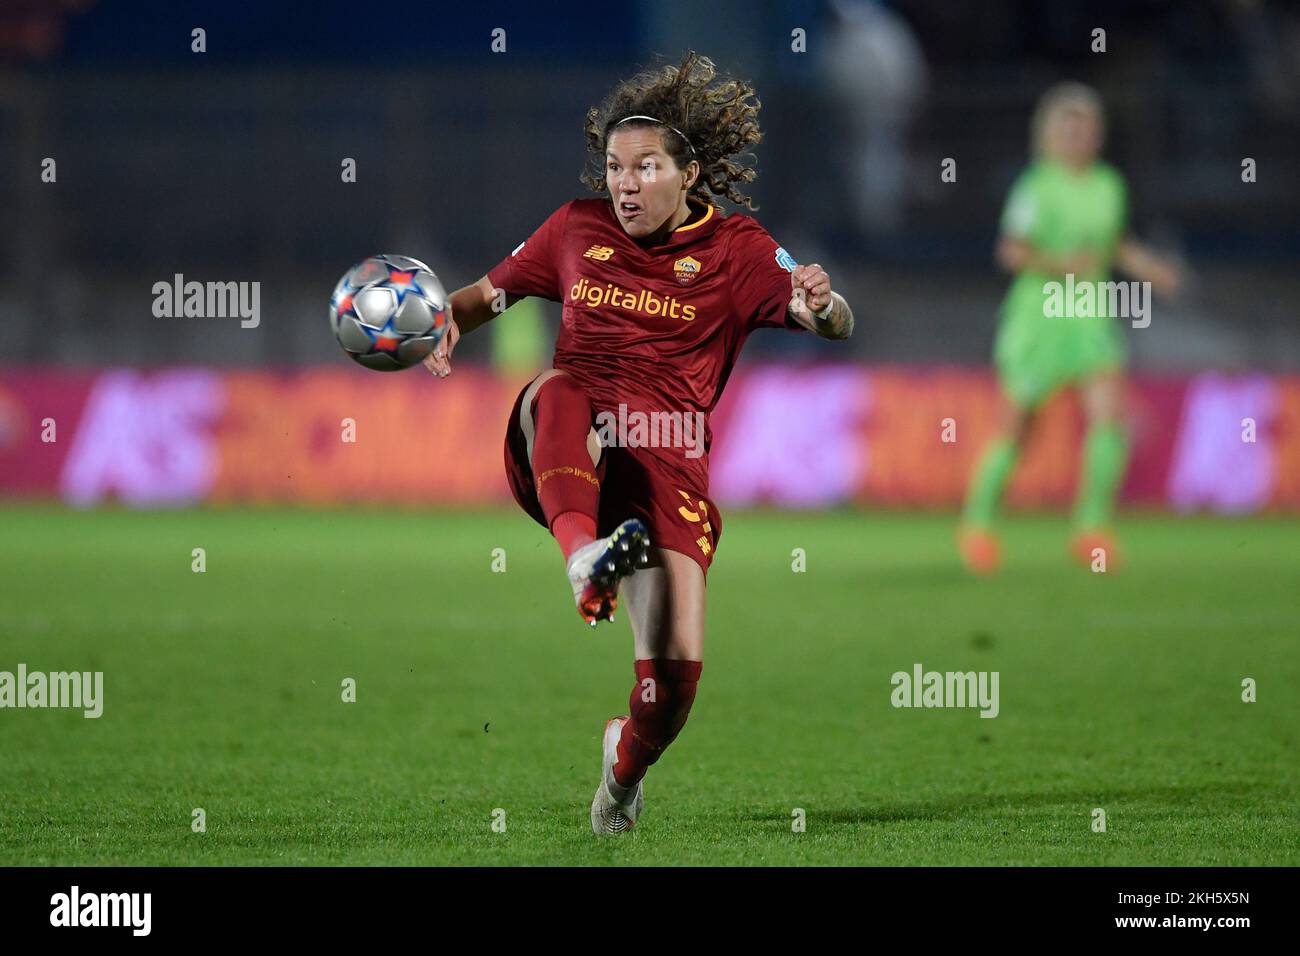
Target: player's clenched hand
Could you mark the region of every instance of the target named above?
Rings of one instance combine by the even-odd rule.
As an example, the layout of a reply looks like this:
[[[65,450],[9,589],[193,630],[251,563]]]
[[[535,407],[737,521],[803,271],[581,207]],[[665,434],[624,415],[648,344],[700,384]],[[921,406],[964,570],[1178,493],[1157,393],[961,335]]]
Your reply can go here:
[[[796,266],[792,273],[792,296],[789,310],[797,316],[812,318],[808,314],[822,311],[832,302],[830,278],[823,268],[817,264]]]
[[[448,328],[435,347],[432,353],[423,360],[423,365],[433,374],[441,378],[450,374],[450,357],[460,336],[460,330],[453,316],[448,315]],[[448,302],[448,313],[452,308]]]

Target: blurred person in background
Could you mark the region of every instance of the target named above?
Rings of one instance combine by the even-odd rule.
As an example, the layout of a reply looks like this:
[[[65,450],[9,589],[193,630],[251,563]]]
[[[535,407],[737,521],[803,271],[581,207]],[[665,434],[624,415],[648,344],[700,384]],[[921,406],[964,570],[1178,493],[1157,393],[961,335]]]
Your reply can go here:
[[[1113,265],[1161,294],[1175,294],[1183,281],[1178,267],[1126,234],[1128,200],[1122,174],[1099,158],[1106,124],[1102,103],[1094,89],[1074,82],[1050,87],[1040,100],[1032,122],[1033,163],[1016,179],[1004,209],[996,255],[999,265],[1015,277],[1003,305],[993,353],[1006,408],[998,434],[984,450],[969,486],[958,538],[963,563],[975,573],[993,573],[1000,564],[1000,544],[993,528],[1005,489],[1031,431],[1037,411],[1058,388],[1078,388],[1087,424],[1073,524],[1072,554],[1089,565],[1100,548],[1113,567],[1116,556],[1111,521],[1114,501],[1127,465],[1128,443],[1123,416],[1126,348],[1104,286]],[[1095,308],[1059,310],[1049,299],[1092,282]]]
[[[926,88],[927,72],[923,54],[910,26],[900,15],[874,0],[832,0],[834,26],[827,41],[823,67],[827,87],[840,106],[845,137],[843,149],[853,217],[861,236],[878,237],[890,234],[901,226],[908,181],[906,136],[913,114]]]

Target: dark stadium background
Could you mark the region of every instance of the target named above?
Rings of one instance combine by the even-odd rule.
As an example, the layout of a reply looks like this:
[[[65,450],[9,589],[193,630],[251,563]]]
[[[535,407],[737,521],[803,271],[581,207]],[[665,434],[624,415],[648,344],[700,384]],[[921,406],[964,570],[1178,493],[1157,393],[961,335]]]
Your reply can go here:
[[[1110,110],[1109,158],[1125,171],[1138,232],[1189,257],[1201,292],[1130,343],[1139,367],[1192,368],[1217,363],[1272,369],[1300,367],[1294,308],[1300,299],[1300,62],[1297,13],[1291,5],[1238,2],[895,2],[862,31],[862,55],[843,56],[844,9],[872,4],[727,0],[573,7],[539,4],[214,3],[8,0],[0,10],[0,202],[6,211],[0,292],[6,362],[75,363],[306,363],[335,361],[335,346],[321,331],[328,288],[346,266],[372,250],[416,250],[453,284],[476,279],[565,199],[582,194],[583,113],[628,67],[694,46],[756,84],[764,104],[756,199],[762,223],[802,261],[822,261],[851,300],[871,303],[848,350],[868,361],[986,363],[1003,281],[990,262],[997,216],[1011,181],[1026,160],[1028,118],[1037,95],[1054,80],[1072,77],[1098,86]],[[147,308],[149,283],[172,272],[263,281],[263,310],[277,315],[254,336],[213,322],[158,334]],[[873,121],[899,144],[869,167],[891,196],[867,224],[849,214],[863,157],[852,131]],[[844,350],[802,338],[757,336],[749,353],[841,356]],[[29,174],[47,154],[61,159],[57,191]],[[1108,52],[1091,54],[1086,37],[1098,23],[1109,30]],[[338,159],[358,158],[359,182],[341,187]],[[208,53],[190,53],[189,30],[207,29]],[[939,163],[957,157],[958,182],[940,183]],[[790,53],[790,30],[808,31],[807,54]],[[1240,161],[1257,159],[1258,182],[1241,183]],[[507,53],[488,50],[494,27],[507,29]],[[464,343],[464,358],[482,354],[484,336]]]

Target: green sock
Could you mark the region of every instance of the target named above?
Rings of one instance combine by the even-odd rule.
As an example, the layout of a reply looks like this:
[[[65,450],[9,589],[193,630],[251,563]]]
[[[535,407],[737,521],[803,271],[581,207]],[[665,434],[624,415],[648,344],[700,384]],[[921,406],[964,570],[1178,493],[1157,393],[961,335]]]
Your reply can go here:
[[[1085,439],[1082,473],[1075,511],[1076,530],[1089,531],[1107,527],[1110,521],[1115,497],[1127,463],[1127,438],[1124,428],[1119,423],[1106,423],[1090,426]]]
[[[1005,438],[994,442],[987,447],[982,456],[969,488],[963,516],[965,525],[982,528],[990,528],[996,516],[1006,484],[1015,466],[1018,455],[1015,443]]]

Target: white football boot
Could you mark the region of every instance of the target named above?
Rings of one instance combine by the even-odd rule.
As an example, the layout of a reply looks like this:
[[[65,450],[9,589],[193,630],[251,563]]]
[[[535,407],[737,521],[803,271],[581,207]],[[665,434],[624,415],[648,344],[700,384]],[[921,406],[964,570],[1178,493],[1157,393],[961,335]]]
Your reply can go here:
[[[611,719],[607,722],[603,739],[603,752],[601,780],[594,797],[591,809],[591,823],[594,834],[609,834],[625,832],[632,829],[644,806],[643,779],[620,802],[611,792],[610,783],[620,792],[626,788],[619,787],[613,776],[613,767],[617,758],[617,747],[623,726],[629,718],[625,716]]]
[[[594,627],[599,620],[614,621],[613,613],[617,606],[617,595],[620,580],[648,564],[650,543],[648,531],[639,519],[629,519],[622,522],[608,538],[598,539],[574,551],[567,563],[566,572],[571,583],[577,607],[582,618]]]

